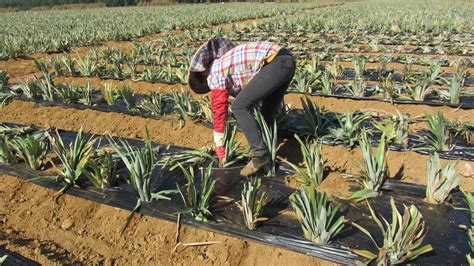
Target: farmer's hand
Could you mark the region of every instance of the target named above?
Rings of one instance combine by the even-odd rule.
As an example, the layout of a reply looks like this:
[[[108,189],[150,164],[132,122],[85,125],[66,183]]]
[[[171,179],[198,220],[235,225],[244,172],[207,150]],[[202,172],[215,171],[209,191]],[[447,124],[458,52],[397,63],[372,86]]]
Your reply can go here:
[[[224,133],[214,131],[214,140],[216,147],[216,153],[218,157],[220,162],[221,162],[225,159],[226,153],[225,155],[224,141]]]

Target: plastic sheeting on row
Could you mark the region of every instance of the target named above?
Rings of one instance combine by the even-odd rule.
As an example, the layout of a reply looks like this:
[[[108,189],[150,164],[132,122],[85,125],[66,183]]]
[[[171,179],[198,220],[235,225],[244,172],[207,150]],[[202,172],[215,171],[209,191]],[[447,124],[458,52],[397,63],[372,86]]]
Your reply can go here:
[[[248,239],[291,250],[343,264],[359,264],[367,261],[351,252],[351,248],[371,250],[376,253],[376,248],[366,236],[356,229],[346,225],[341,234],[336,237],[330,245],[317,245],[305,239],[299,224],[289,207],[288,198],[295,190],[287,186],[284,181],[287,174],[281,167],[276,176],[263,179],[263,190],[267,192],[269,198],[264,210],[264,216],[271,219],[261,224],[255,231],[250,231],[245,227],[242,214],[236,203],[240,200],[244,179],[238,174],[239,168],[224,169],[214,168],[213,177],[218,181],[211,204],[212,219],[206,223],[196,221],[188,214],[181,215],[181,223],[187,225],[236,237]],[[425,187],[393,182],[387,184],[381,195],[369,200],[375,211],[390,219],[389,197],[394,198],[399,208],[403,205],[414,204],[423,215],[429,230],[424,242],[433,245],[434,251],[418,258],[413,262],[419,264],[459,264],[466,263],[465,256],[469,251],[467,237],[464,231],[458,229],[459,224],[469,225],[470,215],[469,211],[452,208],[466,206],[461,196],[455,195],[449,204],[431,205],[423,201]],[[137,200],[129,185],[122,181],[116,188],[100,190],[85,182],[78,188],[72,187],[67,193],[83,198],[127,210],[133,210]],[[382,238],[380,230],[371,219],[366,203],[356,203],[332,197],[331,201],[341,204],[340,215],[344,215],[348,220],[357,222],[374,234],[379,242]],[[163,200],[144,204],[140,211],[143,214],[170,221],[176,221],[179,213],[185,209],[180,196],[175,194],[170,201]],[[175,188],[185,184],[182,174],[157,167],[152,177],[152,191]],[[30,170],[20,165],[0,165],[0,173],[30,179],[43,173]],[[183,149],[178,147],[154,145],[159,157]],[[63,131],[60,133],[67,146],[75,137],[76,132]],[[55,182],[37,184],[58,191],[63,185]],[[143,146],[142,141],[130,140],[132,146]],[[217,196],[224,196],[231,199],[223,201]],[[107,145],[107,141],[101,141],[99,145]]]

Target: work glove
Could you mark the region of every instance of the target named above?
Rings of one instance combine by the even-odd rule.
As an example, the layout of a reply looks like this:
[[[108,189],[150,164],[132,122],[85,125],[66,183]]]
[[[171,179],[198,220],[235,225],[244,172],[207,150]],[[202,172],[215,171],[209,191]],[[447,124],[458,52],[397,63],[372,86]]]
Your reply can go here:
[[[225,148],[224,145],[224,133],[214,131],[214,140],[216,147],[216,153],[219,159],[219,162],[222,163],[225,158],[226,154]]]

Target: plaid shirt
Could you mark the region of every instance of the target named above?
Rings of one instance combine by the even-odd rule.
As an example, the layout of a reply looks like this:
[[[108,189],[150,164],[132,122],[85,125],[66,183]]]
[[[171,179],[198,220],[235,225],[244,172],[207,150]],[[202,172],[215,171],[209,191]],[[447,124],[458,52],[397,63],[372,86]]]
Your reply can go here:
[[[229,95],[236,97],[240,91],[260,69],[263,65],[265,59],[275,54],[280,50],[280,46],[270,42],[262,41],[257,42],[250,42],[234,47],[213,62],[209,75],[207,79],[209,87],[211,91],[214,130],[219,133],[223,133],[226,125],[227,119],[228,101]]]
[[[280,50],[279,46],[273,43],[264,41],[260,41],[258,42],[251,42],[240,45],[233,48],[228,51],[214,62],[209,75],[207,79],[210,90],[220,89],[223,90],[228,90],[230,94],[235,97],[238,93],[260,69],[265,58],[276,53]]]

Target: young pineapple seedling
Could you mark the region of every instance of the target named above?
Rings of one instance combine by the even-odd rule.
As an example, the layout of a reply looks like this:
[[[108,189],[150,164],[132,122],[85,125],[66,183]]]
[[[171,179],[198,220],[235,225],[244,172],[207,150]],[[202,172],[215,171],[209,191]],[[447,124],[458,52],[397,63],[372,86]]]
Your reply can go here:
[[[85,174],[93,185],[98,188],[109,188],[115,186],[117,182],[117,177],[116,173],[117,165],[117,160],[113,156],[113,152],[106,152],[93,157],[89,160]]]
[[[334,85],[332,80],[331,79],[331,73],[327,70],[325,70],[321,78],[321,93],[325,94],[326,95],[332,95],[334,91],[333,87]]]
[[[439,111],[436,116],[432,116],[428,114],[424,114],[427,119],[429,132],[425,136],[421,136],[426,143],[426,145],[422,147],[416,148],[416,149],[433,151],[440,152],[450,151],[454,147],[453,142],[454,135],[451,131],[449,127],[449,122],[444,116],[443,112]]]
[[[38,88],[42,98],[46,101],[54,101],[54,85],[52,79],[52,74],[48,74],[44,76],[44,79],[38,79],[36,82]]]
[[[31,179],[28,181],[47,181],[56,180],[64,183],[65,185],[55,196],[55,202],[62,195],[72,186],[77,186],[85,172],[86,166],[93,152],[93,147],[96,141],[96,139],[92,136],[87,139],[83,134],[81,129],[78,133],[74,141],[69,145],[69,149],[65,147],[64,143],[57,130],[52,134],[48,132],[46,133],[53,150],[60,160],[62,164],[62,168],[55,167],[58,171],[60,175],[52,176],[44,176]]]
[[[387,76],[382,79],[379,85],[379,90],[383,92],[384,98],[384,99],[392,101],[400,96],[396,88],[396,84],[393,78],[392,72],[391,74],[390,72]]]
[[[225,157],[222,164],[222,167],[228,167],[238,162],[244,158],[246,154],[244,154],[239,151],[241,142],[240,140],[238,141],[235,140],[237,132],[237,127],[236,125],[232,125],[229,123],[227,123],[224,132],[224,137]]]
[[[364,75],[366,61],[365,58],[361,57],[353,57],[352,60],[355,72],[355,79],[357,80],[361,80],[363,77],[363,73]]]
[[[216,180],[213,179],[211,175],[212,173],[212,162],[205,170],[201,167],[201,178],[199,186],[196,181],[196,176],[192,167],[189,168],[189,170],[180,165],[183,173],[187,181],[185,190],[177,186],[178,191],[181,196],[186,208],[185,213],[190,213],[197,220],[203,222],[207,222],[209,217],[213,216],[209,209],[209,205],[211,197],[216,185]]]
[[[427,173],[428,181],[426,189],[426,194],[425,201],[434,204],[439,204],[444,202],[448,198],[450,191],[454,189],[460,185],[461,177],[457,173],[455,169],[456,164],[447,164],[442,168],[440,168],[440,162],[438,153],[435,153],[431,158],[427,165]]]
[[[58,76],[63,76],[62,64],[61,59],[59,56],[54,56],[56,57],[52,57],[50,61],[50,65],[53,67],[54,71],[54,73]]]
[[[470,228],[467,229],[469,248],[470,246],[470,253],[466,254],[466,258],[469,264],[469,265],[473,265],[474,261],[472,257],[471,256],[474,252],[474,197],[471,192],[467,192],[462,190],[462,191],[465,196],[466,201],[468,205],[470,213]]]
[[[317,244],[327,244],[344,228],[344,216],[335,217],[340,207],[339,205],[334,206],[327,200],[327,196],[325,192],[319,194],[313,186],[308,187],[302,186],[301,190],[293,193],[289,199],[291,206],[294,211],[303,231],[305,238]]]
[[[80,90],[78,86],[65,84],[60,84],[56,86],[55,85],[54,90],[56,94],[64,103],[69,104],[77,103],[81,97],[81,93],[78,91]]]
[[[277,141],[277,129],[276,120],[273,121],[273,127],[269,128],[265,120],[265,119],[261,113],[256,111],[255,115],[256,121],[260,129],[260,132],[264,143],[267,149],[267,153],[270,157],[271,163],[267,170],[267,176],[274,176],[276,169],[276,163]]]
[[[196,100],[192,98],[188,91],[182,91],[181,92],[173,91],[170,98],[174,104],[174,110],[178,115],[180,123],[180,127],[184,127],[185,119],[189,118],[194,121],[199,121],[202,117],[202,111],[199,104]]]
[[[47,62],[44,60],[40,60],[42,59],[36,60],[35,58],[34,62],[38,70],[40,70],[42,73],[47,74],[49,73]]]
[[[345,86],[344,86],[347,91],[349,91],[350,95],[356,97],[364,97],[366,93],[367,85],[367,84],[365,81],[361,80],[356,80],[353,82],[351,82]]]
[[[305,99],[301,99],[301,103],[303,107],[304,112],[302,118],[305,124],[301,126],[298,129],[302,130],[303,134],[313,136],[311,137],[319,138],[328,134],[328,129],[330,124],[328,119],[326,117],[327,112],[323,109],[319,108],[317,104],[312,102],[307,96]]]
[[[96,66],[92,60],[88,57],[87,57],[83,59],[80,58],[77,60],[79,72],[80,72],[81,76],[87,77],[91,77],[95,75],[97,71]]]
[[[9,104],[17,95],[17,93],[13,91],[5,92],[0,91],[0,109]]]
[[[399,145],[405,148],[408,146],[409,117],[400,113],[388,118],[380,122],[374,122],[373,126],[382,133],[386,140],[387,144],[394,144]]]
[[[298,175],[298,182],[305,185],[311,185],[317,187],[322,181],[324,177],[324,161],[322,157],[321,144],[315,141],[311,142],[304,142],[295,134],[295,139],[299,142],[301,151],[303,155],[303,159],[305,168],[302,168],[288,161],[284,161],[294,170],[295,170]]]
[[[74,59],[68,54],[62,58],[62,61],[68,73],[68,75],[73,76],[77,75],[76,74],[75,65],[75,59]]]
[[[450,122],[448,126],[450,131],[453,132],[454,136],[456,137],[458,136],[463,139],[466,143],[470,144],[474,144],[474,124],[470,124],[464,123],[460,121],[452,121],[454,122]]]
[[[150,202],[156,200],[166,199],[169,200],[168,195],[175,193],[175,190],[164,190],[152,193],[151,180],[152,173],[156,165],[154,151],[153,151],[148,129],[146,127],[146,136],[145,147],[141,148],[133,147],[125,140],[119,139],[120,146],[112,137],[108,137],[109,142],[124,163],[129,172],[128,181],[138,199],[135,207],[128,217],[126,223],[122,229],[121,233],[123,233],[132,219],[135,212],[139,211],[143,202]]]
[[[9,81],[9,76],[8,72],[4,70],[0,70],[0,92],[4,92],[6,89],[8,85]]]
[[[77,102],[80,104],[92,106],[93,104],[92,95],[93,97],[93,90],[90,82],[88,81],[84,87],[79,87],[77,88],[78,98]]]
[[[207,160],[216,161],[215,156],[211,155],[209,148],[203,148],[199,150],[183,150],[170,155],[165,156],[160,160],[159,164],[161,164],[163,169],[169,165],[171,171],[173,171],[179,167],[183,166],[186,167],[191,166],[202,165]]]
[[[165,114],[165,108],[167,100],[166,96],[157,92],[153,91],[149,96],[141,101],[137,106],[137,108],[142,110],[147,114],[158,117]]]
[[[15,92],[19,92],[24,96],[29,99],[34,99],[38,96],[39,92],[39,89],[37,85],[36,87],[36,82],[23,82],[25,83],[21,83],[12,87],[12,90]]]
[[[369,113],[362,113],[362,114],[354,112],[348,112],[336,115],[336,120],[339,126],[329,128],[329,134],[325,138],[332,139],[336,141],[341,141],[350,147],[354,147],[358,141],[360,133],[359,132],[360,124],[370,117],[372,115]]]
[[[378,254],[365,250],[351,250],[355,253],[372,261],[375,260],[377,265],[392,265],[405,263],[414,260],[419,256],[433,250],[430,244],[422,246],[423,241],[428,231],[425,225],[422,215],[414,205],[409,206],[411,207],[404,206],[403,217],[398,210],[392,197],[390,201],[392,212],[392,220],[390,224],[384,217],[379,218],[375,213],[369,203],[368,204],[372,219],[374,220],[382,232],[384,241],[382,247],[377,243],[372,235],[368,230],[353,222],[352,224],[371,239],[378,249]]]
[[[35,137],[31,135],[28,135],[24,138],[18,136],[12,140],[12,146],[15,151],[17,156],[25,162],[29,168],[36,170],[40,170],[42,168],[44,161],[49,149],[49,144],[45,138],[41,137]]]
[[[433,89],[429,86],[431,86],[431,82],[429,80],[425,79],[420,79],[422,80],[418,80],[413,86],[406,84],[405,89],[408,93],[409,94],[408,99],[416,101],[423,101],[429,96],[433,93]]]
[[[327,68],[328,71],[330,72],[332,77],[333,77],[334,81],[336,81],[343,76],[345,68],[344,67],[342,64],[338,64],[336,60],[337,59],[334,59],[332,64],[330,64]]]
[[[363,157],[363,162],[359,164],[360,172],[359,176],[354,180],[362,186],[362,190],[356,191],[348,199],[359,201],[379,195],[383,184],[388,175],[387,162],[387,149],[383,135],[378,146],[376,154],[373,154],[372,146],[367,131],[364,130],[361,135],[360,145]]]
[[[111,106],[115,106],[116,103],[120,95],[119,91],[118,90],[113,84],[109,83],[105,83],[103,87],[101,89],[102,95],[107,105]]]
[[[246,226],[250,230],[255,230],[258,224],[259,223],[268,220],[268,218],[262,217],[263,208],[267,199],[267,196],[265,192],[260,192],[261,186],[261,178],[251,178],[250,180],[244,183],[244,187],[241,196],[241,208]],[[260,197],[257,196],[260,194]]]
[[[123,84],[119,91],[119,94],[122,99],[125,103],[127,107],[127,109],[131,111],[135,111],[136,109],[136,105],[133,91],[130,85],[127,85]]]
[[[207,122],[212,123],[213,119],[213,115],[212,108],[211,99],[207,96],[206,96],[201,99],[198,100],[199,106],[200,104],[200,109],[202,110],[203,120]]]
[[[13,153],[13,148],[11,142],[11,137],[3,132],[1,133],[0,134],[0,163],[11,163],[15,162],[16,157]]]

